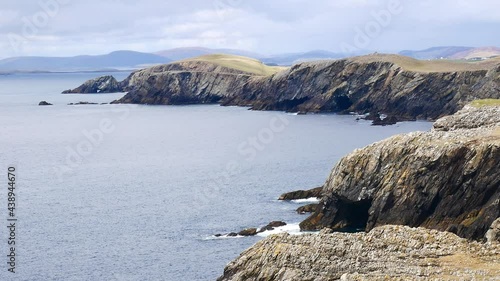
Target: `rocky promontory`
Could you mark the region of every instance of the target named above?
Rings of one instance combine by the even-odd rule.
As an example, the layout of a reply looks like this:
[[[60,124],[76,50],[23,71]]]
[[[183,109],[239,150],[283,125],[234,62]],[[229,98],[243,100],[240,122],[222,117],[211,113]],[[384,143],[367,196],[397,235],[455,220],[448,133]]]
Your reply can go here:
[[[342,159],[334,168],[324,186],[321,207],[300,225],[302,230],[316,230],[324,228],[341,229],[363,229],[368,231],[380,225],[393,224],[430,228],[445,231],[451,231],[464,238],[483,240],[485,235],[493,221],[500,216],[500,106],[487,106],[481,107],[468,106],[452,116],[442,118],[435,123],[432,132],[418,132],[396,136],[355,151]]]
[[[309,112],[368,113],[376,114],[383,113],[391,117],[383,123],[393,123],[399,120],[432,119],[454,113],[473,99],[500,98],[500,59],[493,59],[483,62],[474,63],[438,61],[421,61],[396,55],[373,55],[336,60],[301,63],[285,69],[267,66],[258,61],[248,58],[225,55],[212,55],[153,67],[135,72],[119,84],[109,78],[88,81],[78,88],[66,92],[102,92],[106,91],[128,92],[124,97],[114,103],[159,104],[190,104],[219,103],[223,105],[248,106],[255,110],[276,110],[305,113]]]
[[[123,89],[123,84],[118,82],[112,75],[106,75],[108,76],[103,76],[90,80],[86,82],[80,86],[74,89],[66,90],[62,92],[63,94],[82,93],[108,93],[121,92]]]
[[[396,136],[355,151],[342,159],[333,169],[322,190],[322,200],[313,215],[300,224],[303,230],[321,230],[319,234],[306,234],[299,236],[284,234],[270,236],[243,252],[238,258],[227,265],[219,281],[240,280],[461,280],[498,280],[500,271],[500,100],[491,100],[473,103],[454,115],[439,119],[431,132],[419,132]]]

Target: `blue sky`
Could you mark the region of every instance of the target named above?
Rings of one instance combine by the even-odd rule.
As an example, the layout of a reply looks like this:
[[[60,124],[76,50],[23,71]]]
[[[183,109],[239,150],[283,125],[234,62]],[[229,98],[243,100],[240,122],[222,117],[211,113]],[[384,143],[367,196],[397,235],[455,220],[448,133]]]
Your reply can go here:
[[[149,52],[178,47],[195,46],[218,48],[237,48],[267,54],[294,52],[321,49],[333,51],[341,51],[350,48],[384,52],[395,52],[404,49],[421,49],[433,46],[451,45],[468,46],[500,46],[500,0],[375,0],[267,0],[246,1],[242,0],[188,0],[182,1],[138,0],[22,0],[3,2],[0,8],[0,58],[29,55],[64,56],[83,54],[101,54],[116,50],[126,49]]]

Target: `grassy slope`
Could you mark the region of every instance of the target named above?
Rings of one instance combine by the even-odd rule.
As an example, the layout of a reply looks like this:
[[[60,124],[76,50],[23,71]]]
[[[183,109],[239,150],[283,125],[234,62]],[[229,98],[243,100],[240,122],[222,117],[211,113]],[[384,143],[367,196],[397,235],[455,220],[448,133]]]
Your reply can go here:
[[[446,72],[463,71],[486,70],[490,69],[499,64],[500,64],[500,57],[490,59],[476,62],[444,60],[419,60],[408,57],[397,55],[376,54],[374,55],[370,55],[351,58],[354,61],[364,63],[384,61],[391,62],[400,66],[406,70],[417,72]]]
[[[287,68],[283,67],[273,66],[268,66],[264,64],[258,60],[246,57],[233,55],[219,54],[215,54],[211,55],[207,55],[185,60],[180,62],[200,61],[212,63],[217,64],[224,67],[235,69],[256,75],[262,76],[266,76],[271,75]]]
[[[484,99],[480,100],[475,100],[471,102],[471,105],[475,107],[492,106],[500,106],[500,99]]]

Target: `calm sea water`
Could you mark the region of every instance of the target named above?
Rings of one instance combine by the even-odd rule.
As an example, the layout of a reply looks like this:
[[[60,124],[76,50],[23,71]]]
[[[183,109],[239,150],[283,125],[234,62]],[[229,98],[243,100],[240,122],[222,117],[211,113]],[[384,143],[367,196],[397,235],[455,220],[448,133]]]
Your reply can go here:
[[[296,224],[305,218],[293,212],[299,205],[275,200],[281,193],[297,189],[310,188],[323,184],[330,170],[340,157],[357,148],[399,133],[430,129],[429,122],[410,122],[387,127],[372,127],[365,121],[357,122],[353,116],[321,115],[298,116],[277,112],[257,112],[235,107],[203,106],[154,106],[100,105],[68,106],[69,101],[110,102],[123,94],[79,95],[60,95],[61,91],[78,85],[87,79],[100,75],[93,73],[39,74],[0,76],[0,175],[0,204],[2,225],[6,225],[7,169],[11,164],[17,168],[17,235],[16,240],[17,262],[15,275],[7,272],[7,228],[0,227],[0,280],[213,280],[221,274],[225,265],[262,237],[223,239],[212,239],[210,235],[261,226],[273,220],[282,220]],[[37,105],[43,99],[55,105],[43,107]],[[128,73],[114,73],[118,79],[123,79]]]

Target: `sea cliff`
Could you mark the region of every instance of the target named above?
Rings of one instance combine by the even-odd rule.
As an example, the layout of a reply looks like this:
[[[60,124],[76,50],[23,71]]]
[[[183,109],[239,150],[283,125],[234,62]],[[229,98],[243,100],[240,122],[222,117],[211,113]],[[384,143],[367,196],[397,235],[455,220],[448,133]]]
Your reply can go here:
[[[161,65],[134,72],[116,88],[112,87],[115,91],[128,92],[124,97],[114,103],[161,104],[170,104],[219,103],[223,105],[247,106],[255,110],[279,110],[292,112],[385,113],[399,120],[430,119],[434,120],[442,116],[452,114],[474,99],[500,98],[500,59],[492,59],[484,62],[466,63],[439,61],[421,61],[396,55],[381,55],[380,54],[338,60],[320,61],[297,64],[289,68],[279,68],[267,66],[255,60],[241,57],[224,55],[215,55]],[[115,85],[114,81],[94,79],[75,89],[66,91],[73,93],[80,91],[87,93],[94,93],[96,89],[104,88],[97,83],[111,82]]]

